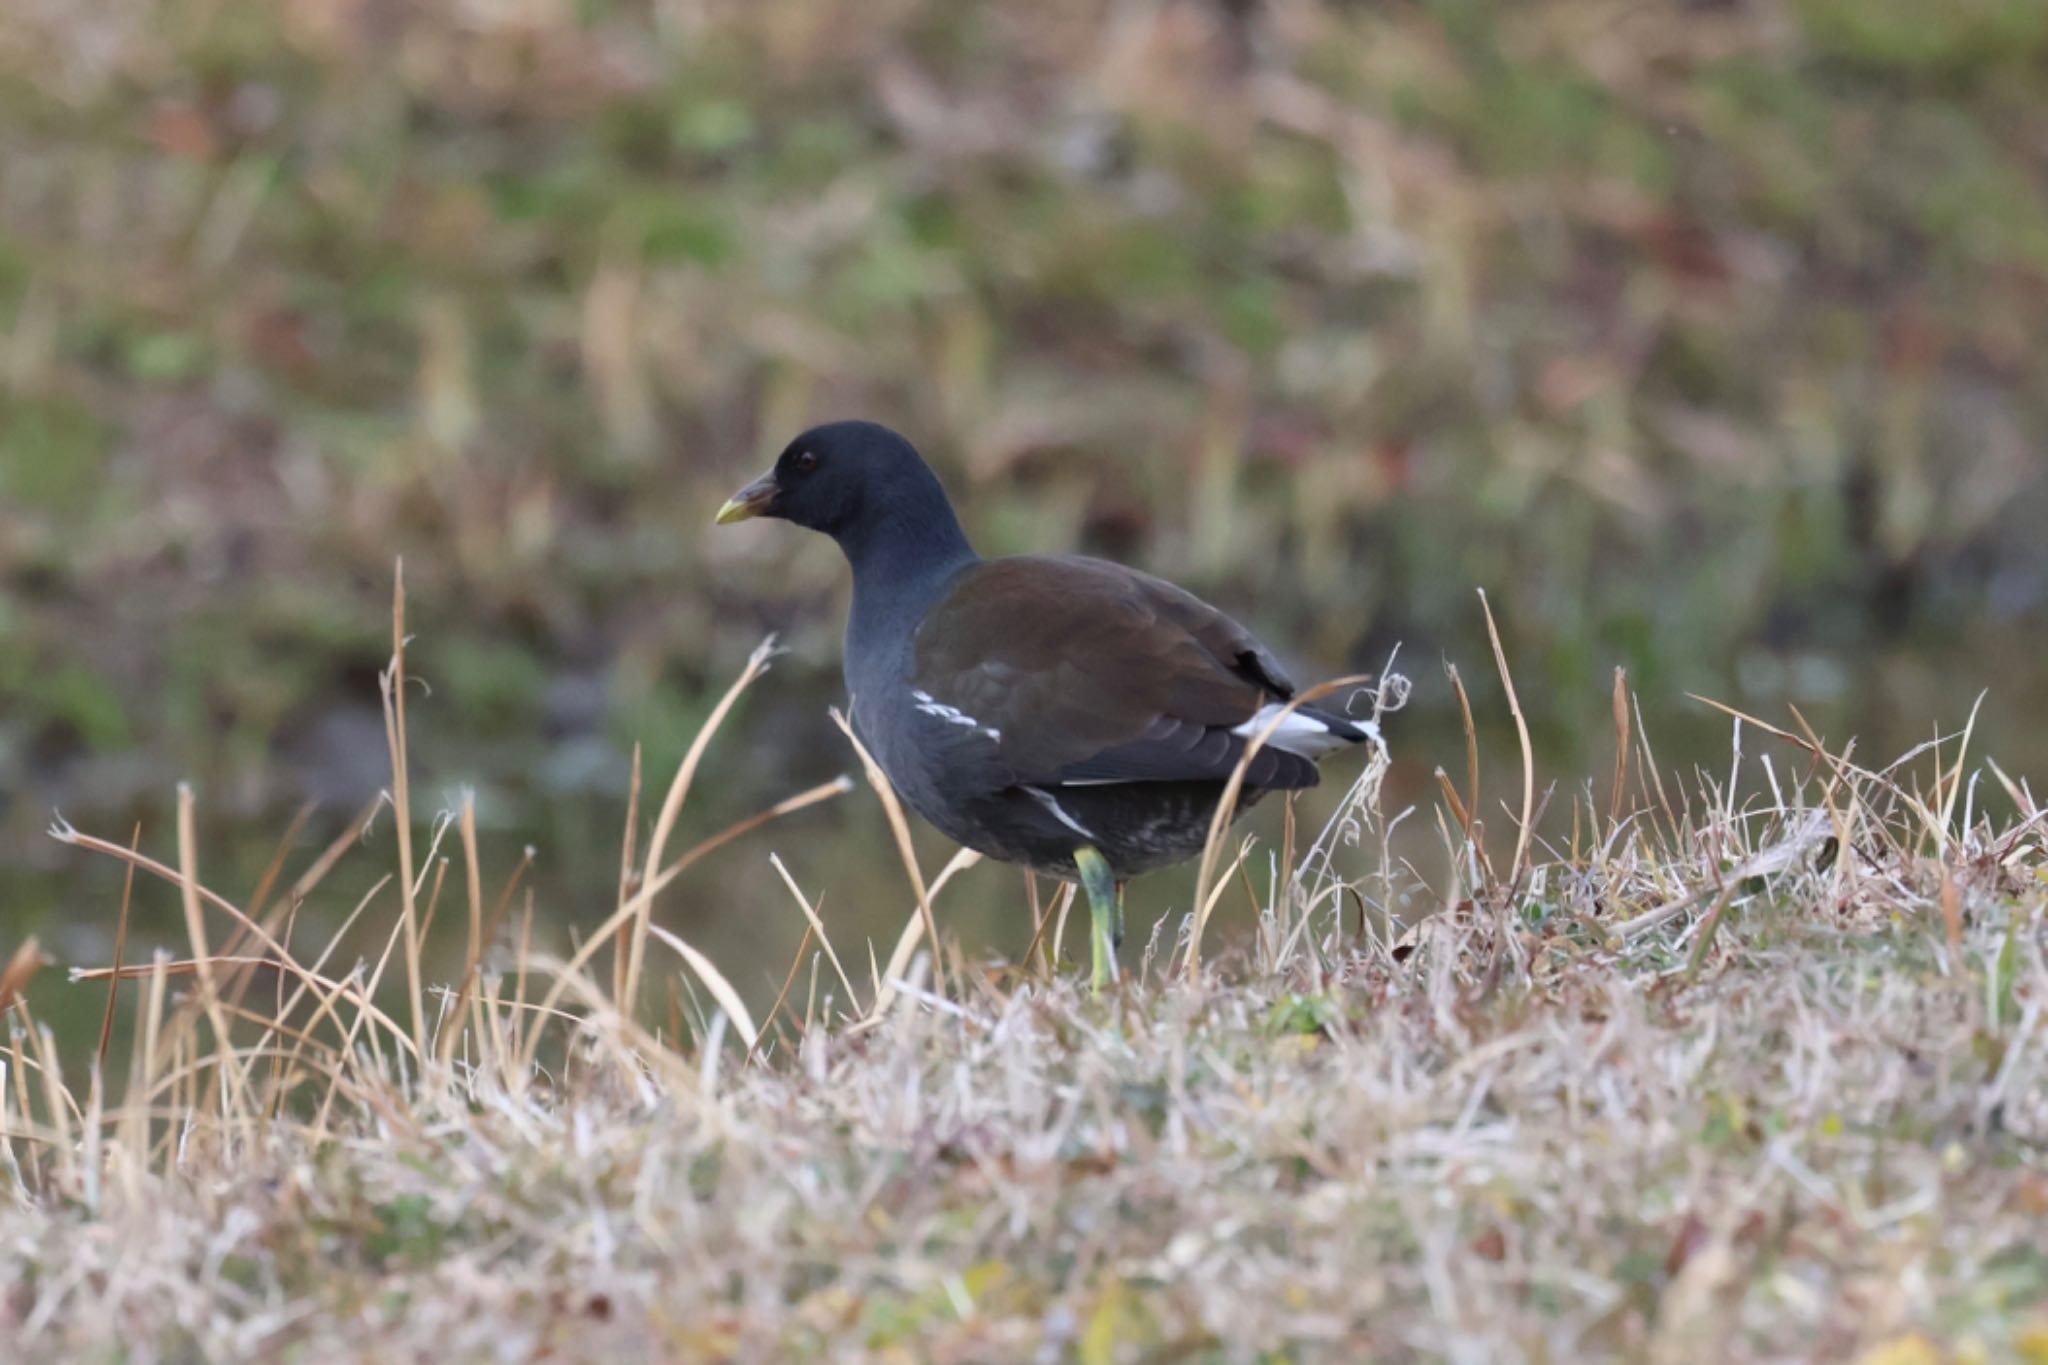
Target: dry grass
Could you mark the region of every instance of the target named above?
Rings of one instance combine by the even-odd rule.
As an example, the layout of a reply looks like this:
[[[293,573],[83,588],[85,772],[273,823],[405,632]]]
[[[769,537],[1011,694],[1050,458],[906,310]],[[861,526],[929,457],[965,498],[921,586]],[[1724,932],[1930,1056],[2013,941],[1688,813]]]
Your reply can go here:
[[[388,923],[383,954],[352,965],[290,944],[290,926],[339,848],[273,901],[235,907],[200,880],[186,799],[178,868],[62,826],[58,836],[179,887],[190,914],[191,956],[75,973],[85,983],[123,977],[136,1040],[126,1077],[61,1074],[62,1046],[18,999],[33,944],[0,977],[15,1026],[5,1059],[0,1349],[9,1359],[1083,1359],[1197,1358],[1730,1359],[1827,1356],[1927,1362],[2048,1355],[2048,1048],[2047,813],[2022,784],[1971,770],[1967,733],[1877,772],[1790,730],[1745,754],[1759,722],[1739,719],[1730,771],[1680,787],[1662,777],[1617,679],[1614,777],[1535,810],[1526,753],[1512,860],[1485,857],[1478,749],[1436,820],[1446,864],[1425,872],[1391,856],[1372,763],[1336,822],[1308,845],[1210,860],[1224,920],[1243,888],[1257,922],[1204,966],[1190,918],[1103,999],[1040,969],[985,964],[944,939],[937,973],[923,935],[955,864],[917,890],[889,965],[831,938],[831,920],[793,880],[798,909],[764,884],[756,913],[802,914],[810,931],[773,1010],[756,1020],[713,963],[655,922],[657,900],[702,853],[844,786],[817,788],[665,861],[718,716],[678,769],[640,861],[629,843],[615,911],[563,960],[536,950],[512,880],[487,897],[468,811],[434,823],[425,852],[398,843],[411,885],[381,888],[350,917]],[[449,989],[421,986],[423,942],[462,938],[469,968]],[[396,818],[411,828],[400,687],[391,688]]]

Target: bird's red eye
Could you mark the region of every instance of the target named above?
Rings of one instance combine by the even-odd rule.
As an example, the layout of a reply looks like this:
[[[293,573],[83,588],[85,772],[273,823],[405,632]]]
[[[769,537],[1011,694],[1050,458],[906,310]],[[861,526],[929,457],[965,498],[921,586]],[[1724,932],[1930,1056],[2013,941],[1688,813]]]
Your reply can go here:
[[[818,457],[810,451],[804,451],[797,455],[794,462],[795,469],[801,473],[809,473],[815,470],[819,464]]]

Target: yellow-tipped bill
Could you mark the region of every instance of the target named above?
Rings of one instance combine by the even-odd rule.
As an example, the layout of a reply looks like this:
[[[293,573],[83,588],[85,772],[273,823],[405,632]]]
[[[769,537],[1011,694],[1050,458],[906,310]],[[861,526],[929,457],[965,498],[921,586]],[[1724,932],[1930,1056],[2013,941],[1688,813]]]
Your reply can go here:
[[[722,505],[714,518],[715,524],[723,525],[767,514],[778,491],[772,473],[750,483]]]

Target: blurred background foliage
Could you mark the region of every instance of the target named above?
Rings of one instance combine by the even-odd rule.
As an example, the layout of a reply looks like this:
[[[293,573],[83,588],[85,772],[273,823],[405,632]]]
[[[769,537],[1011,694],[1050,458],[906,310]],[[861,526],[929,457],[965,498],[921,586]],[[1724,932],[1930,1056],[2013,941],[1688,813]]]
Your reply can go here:
[[[0,30],[0,926],[101,958],[114,869],[88,868],[41,836],[51,812],[168,850],[170,784],[197,781],[219,881],[238,892],[302,800],[324,803],[304,839],[323,839],[387,779],[375,676],[387,659],[392,559],[405,555],[416,643],[418,801],[473,783],[499,853],[536,843],[553,907],[584,923],[609,903],[631,745],[663,784],[691,731],[766,630],[791,648],[715,750],[714,814],[732,814],[850,766],[821,710],[835,695],[844,574],[829,544],[776,527],[710,532],[716,504],[807,422],[859,413],[901,426],[941,467],[983,552],[1076,548],[1141,563],[1237,611],[1309,674],[1378,666],[1396,640],[1419,688],[1395,740],[1404,801],[1464,759],[1439,661],[1458,661],[1492,727],[1501,716],[1472,589],[1493,593],[1549,779],[1571,790],[1608,750],[1609,670],[1625,664],[1668,757],[1726,755],[1726,723],[1681,701],[1701,691],[1782,720],[1787,700],[1870,759],[1954,727],[1989,686],[1980,735],[2013,769],[2043,773],[2048,662],[2048,6],[2037,0],[1427,0],[1423,2],[955,0],[13,0]],[[846,916],[895,924],[904,896],[868,802],[840,802],[768,839]],[[664,910],[727,950],[785,963],[797,929],[699,894]],[[758,900],[759,845],[700,882]],[[988,902],[1014,914],[1014,884],[985,872]]]

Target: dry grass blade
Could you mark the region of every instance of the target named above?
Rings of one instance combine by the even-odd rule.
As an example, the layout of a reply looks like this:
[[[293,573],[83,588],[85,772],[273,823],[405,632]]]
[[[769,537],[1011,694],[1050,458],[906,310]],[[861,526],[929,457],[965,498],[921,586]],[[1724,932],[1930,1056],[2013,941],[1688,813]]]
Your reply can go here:
[[[215,969],[231,966],[265,968],[279,965],[275,959],[253,956],[215,955],[203,961],[196,959],[162,958],[146,966],[141,964],[112,965],[104,967],[70,969],[70,980],[81,983],[142,979],[160,970],[170,976],[197,976],[202,968]],[[319,982],[319,977],[309,974],[308,982]]]
[[[706,956],[678,936],[659,926],[650,924],[647,930],[681,956],[706,987],[740,1033],[746,1044],[746,1052],[751,1053],[758,1044],[759,1032],[741,997],[726,978]]]
[[[248,899],[247,912],[251,917],[260,920],[288,860],[293,847],[314,813],[316,806],[310,802],[305,802],[296,809],[284,832],[279,838],[272,853]]]
[[[677,770],[658,813],[648,844],[643,879],[648,885],[625,903],[634,908],[623,994],[617,1006],[628,1015],[636,1012],[646,932],[651,920],[657,870],[707,747],[744,691],[766,671],[776,651],[773,635],[756,647],[739,677],[729,686],[698,731]]]
[[[1057,972],[1057,942],[1046,943],[1047,931],[1063,924],[1078,888],[1075,883],[1062,883],[1053,905],[1038,918],[1034,928],[1034,933],[1022,960],[1027,969],[1038,955],[1043,943],[1045,956],[1043,964],[1048,980]]]
[[[1834,771],[1834,780],[1847,786],[1860,781],[1877,785],[1886,790],[1918,819],[1922,833],[1933,842],[1939,857],[1945,853],[1949,837],[1941,817],[1914,794],[1902,787],[1885,773],[1872,772],[1851,762],[1856,741],[1852,738],[1839,756],[1827,750],[1817,733],[1797,706],[1788,704],[1788,709],[1805,737],[1796,740]],[[1730,710],[1709,701],[1719,709]]]
[[[1532,743],[1487,594],[1483,589],[1478,592],[1492,649],[1516,731],[1521,754],[1523,778],[1520,817],[1517,823],[1517,841],[1510,872],[1510,881],[1519,888],[1528,869],[1528,854],[1533,833],[1534,797],[1534,760]]]
[[[1380,681],[1371,675],[1351,675],[1327,681],[1297,693],[1275,712],[1268,722],[1250,739],[1223,788],[1207,835],[1198,868],[1194,905],[1198,908],[1186,949],[1183,969],[1190,982],[1199,979],[1203,936],[1223,839],[1232,819],[1249,765],[1281,725],[1301,706],[1346,688],[1368,687]]]
[[[765,1017],[762,1032],[764,1039],[769,1028],[776,1030],[778,1037],[787,1038],[780,1021],[795,981],[816,937],[815,929],[807,923],[780,988]],[[744,1061],[750,1065],[759,1051],[757,1047],[749,1049]],[[797,1020],[799,1030],[804,1026]]]
[[[1693,890],[1630,919],[1611,926],[1611,932],[1624,941],[1646,934],[1684,914],[1714,894],[1714,889],[1710,886]]]
[[[38,940],[31,935],[19,945],[0,973],[0,1016],[4,1014],[22,999],[28,981],[50,960],[41,952]]]
[[[892,951],[886,969],[874,970],[874,996],[871,1008],[863,1023],[871,1026],[883,1019],[899,992],[889,983],[902,979],[909,969],[914,951],[932,923],[931,903],[957,873],[978,863],[983,855],[962,847],[949,860],[911,911]]]
[[[481,871],[477,840],[474,792],[464,791],[459,826],[464,859],[468,935],[464,969],[449,1018],[451,1022],[443,1027],[437,1051],[438,1060],[445,1066],[451,1060],[460,1028],[482,961],[485,944],[485,921],[482,900]]]
[[[63,822],[48,830],[51,837],[62,843],[113,857],[170,884],[184,888],[187,880],[181,871],[127,847],[80,831]],[[271,953],[289,970],[301,970],[296,960],[281,941],[265,926],[249,919],[240,908],[203,884],[194,883],[192,889],[203,903],[230,917],[248,938],[252,938]]]
[[[1802,736],[1769,723],[1720,701],[1694,693],[1685,693],[1686,698],[1700,703],[1806,750],[1817,758],[1828,758],[1827,752],[1817,739],[1810,736]]]
[[[406,723],[405,612],[403,558],[394,565],[392,620],[392,655],[379,679],[392,775],[391,792],[400,869],[401,917],[413,1044],[416,1054],[425,1055],[426,1031],[420,957],[421,949],[413,852]]]
[[[129,1073],[125,1095],[132,1096],[148,1093],[157,1075],[168,973],[162,968],[167,956],[160,952],[154,955],[148,986],[139,1005],[139,1024],[140,1044],[131,1048]],[[122,1148],[129,1151],[145,1151],[149,1144],[150,1120],[144,1113],[130,1112],[124,1103],[120,1127]]]
[[[362,991],[346,992],[347,983],[323,977],[318,970],[326,955],[311,968],[300,963],[258,927],[257,934],[271,948],[273,956],[211,957],[210,962],[247,968],[266,967],[285,972],[304,987],[326,991],[355,1005],[362,1020],[375,1024],[402,1047],[410,1049],[410,1039],[398,1022],[384,1012]],[[200,972],[196,958],[181,964],[160,952],[149,967],[74,969],[72,977],[80,982],[149,975],[159,996],[150,1005],[152,1023],[148,1035],[153,1040],[158,1032],[154,1014],[161,1006],[161,983],[168,975]],[[389,879],[388,875],[373,886],[337,932],[336,942]],[[70,842],[119,854],[127,852],[123,847],[77,833]],[[145,870],[169,872],[142,855],[134,855],[134,865]],[[241,913],[202,886],[199,893],[211,903],[226,907],[231,914]],[[152,1066],[162,1059],[153,1056],[147,1063]]]
[[[1036,872],[1027,867],[1022,870],[1027,902],[1031,915],[1033,927],[1032,938],[1022,961],[1027,966],[1043,937],[1045,926],[1045,911],[1041,898]]]
[[[1244,864],[1256,842],[1250,835],[1242,839],[1230,862],[1223,867],[1206,889],[1206,895],[1197,898],[1196,912],[1190,936],[1190,962],[1195,962],[1196,946],[1202,941],[1207,925],[1232,877]],[[1199,966],[1190,966],[1191,978],[1199,972]]]
[[[1952,829],[1955,806],[1964,786],[1964,772],[1969,748],[1980,711],[1989,692],[1980,691],[1971,708],[1959,745],[1952,771],[1948,777],[1939,817],[1943,840],[1941,856],[1947,857],[1947,843]]]
[[[842,775],[782,800],[764,810],[738,821],[715,835],[693,846],[661,872],[652,884],[656,893],[669,885],[685,870],[706,855],[775,820],[852,791],[854,785],[849,777]],[[644,887],[635,897],[646,894]]]
[[[815,937],[841,984],[847,1008],[852,1008],[856,999],[856,994],[822,922],[820,910],[823,900],[822,894],[814,906],[798,886],[779,855],[770,853],[770,862],[804,914],[807,922],[807,934]]]
[[[36,1053],[32,1065],[41,1082],[47,1117],[55,1139],[48,1148],[55,1158],[56,1185],[61,1189],[74,1190],[78,1187],[77,1163],[78,1153],[72,1125],[83,1122],[83,1113],[65,1085],[55,1045],[47,1024],[37,1021],[25,1031]]]
[[[113,964],[117,969],[123,963],[132,904],[135,865],[132,860],[124,868],[123,889],[118,913],[113,951]],[[103,1067],[111,1043],[119,998],[119,977],[110,980],[107,1000],[96,1055]],[[130,848],[131,855],[139,851],[141,827],[139,821],[132,830]]]
[[[1947,946],[1952,956],[1960,954],[1963,935],[1963,922],[1960,890],[1955,879],[1952,867],[1944,862],[1939,893],[1939,900]]]
[[[324,871],[317,863],[277,904],[271,906],[271,896],[294,844],[315,810],[310,803],[300,806],[277,843],[270,860],[256,886],[244,915],[267,931],[288,941],[290,921],[303,901],[302,886],[308,885],[309,876],[315,884]],[[227,1005],[239,1005],[254,979],[250,969],[237,968],[224,974],[222,996]],[[218,955],[235,955],[244,952],[254,933],[239,922],[234,923]],[[340,841],[345,848],[347,837]]]
[[[907,820],[888,778],[859,739],[847,718],[835,706],[830,713],[834,722],[843,732],[859,757],[868,781],[882,803],[900,858],[912,885],[926,934],[934,949],[934,982],[941,997],[947,994],[942,956],[938,951],[939,939],[930,901],[930,894],[918,864]],[[890,977],[896,976],[897,969],[892,965]],[[882,1007],[879,999],[875,1007],[878,1014]]]
[[[2008,775],[1995,759],[1987,757],[1986,763],[2016,809],[2030,822],[2038,818],[2046,808],[2036,808],[2023,786]]]
[[[565,971],[578,972],[605,943],[614,942],[618,929],[643,913],[654,898],[703,856],[742,834],[767,822],[844,793],[849,785],[843,776],[789,798],[730,827],[696,845],[639,888],[632,897],[600,924],[566,962]],[[537,1023],[519,1051],[519,1069],[530,1069],[541,1038]],[[524,1002],[524,967],[529,949],[531,905],[516,960],[522,967],[516,999]],[[551,984],[543,1003],[548,1010],[556,1006],[569,986],[560,978]]]
[[[636,742],[632,751],[618,884],[618,902],[622,904],[633,894],[638,881],[636,848],[642,780],[642,746]],[[613,989],[615,1000],[625,1000],[627,988],[626,978],[630,955],[631,927],[623,926],[615,936]]]
[[[448,857],[439,853],[437,840],[435,848],[429,859],[433,878],[420,921],[420,939],[423,945],[431,940],[433,928],[436,921],[450,861]]]
[[[1469,842],[1472,829],[1472,818],[1445,770],[1439,766],[1434,773],[1440,791],[1450,808],[1453,815]]]
[[[1456,665],[1446,663],[1446,673],[1459,707],[1461,725],[1466,748],[1468,781],[1466,798],[1460,803],[1455,792],[1450,793],[1453,806],[1468,842],[1475,840],[1474,824],[1480,812],[1480,753],[1475,720],[1468,692]]]
[[[1648,730],[1643,721],[1639,697],[1631,696],[1633,728],[1640,749],[1639,782],[1646,806],[1650,805],[1664,816],[1663,833],[1667,850],[1680,831],[1680,821],[1669,797],[1654,755]]]
[[[467,954],[462,989],[466,995],[485,948],[481,860],[479,856],[474,791],[464,791],[459,824],[465,867],[465,900],[467,911]]]
[[[227,1100],[239,1110],[244,1099],[242,1070],[233,1052],[233,1043],[210,963],[198,878],[192,790],[188,784],[179,784],[177,816],[181,892],[188,936],[197,968],[200,1001],[214,1029],[216,1050],[221,1063],[215,1075],[227,1091]]]
[[[1484,831],[1480,819],[1480,751],[1474,715],[1468,691],[1456,665],[1447,663],[1445,667],[1448,680],[1458,704],[1467,760],[1467,794],[1462,800],[1447,775],[1439,777],[1439,784],[1459,825],[1473,868],[1476,892],[1494,883],[1495,875],[1483,838]],[[1458,859],[1454,848],[1451,861],[1455,867]]]
[[[1615,667],[1612,694],[1612,719],[1616,740],[1615,764],[1611,787],[1608,824],[1610,833],[1619,827],[1627,783],[1629,754],[1631,746],[1630,718],[1631,712],[1627,687],[1627,669]]]
[[[1714,898],[1710,909],[1701,922],[1686,963],[1685,978],[1689,981],[1696,979],[1710,951],[1718,930],[1740,884],[1740,879],[1730,878]]]
[[[290,904],[300,903],[312,894],[368,826],[382,802],[381,795],[370,799],[356,812],[352,820],[335,836],[314,861],[292,884],[283,899]]]

